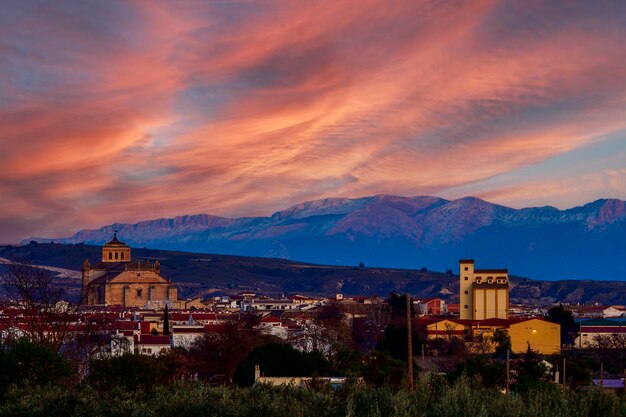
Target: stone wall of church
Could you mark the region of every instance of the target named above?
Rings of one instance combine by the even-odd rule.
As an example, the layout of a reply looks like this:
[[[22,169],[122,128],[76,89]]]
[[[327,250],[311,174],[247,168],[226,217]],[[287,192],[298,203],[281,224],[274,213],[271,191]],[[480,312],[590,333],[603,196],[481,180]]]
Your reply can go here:
[[[171,284],[167,283],[108,283],[105,300],[107,305],[120,305],[126,307],[143,307],[150,301],[157,301],[161,302],[176,301],[169,298],[171,294]]]

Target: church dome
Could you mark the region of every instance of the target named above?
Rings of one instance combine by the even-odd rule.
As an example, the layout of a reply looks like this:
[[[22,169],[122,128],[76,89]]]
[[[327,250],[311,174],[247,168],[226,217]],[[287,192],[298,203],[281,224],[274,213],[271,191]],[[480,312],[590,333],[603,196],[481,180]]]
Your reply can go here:
[[[117,239],[117,230],[116,230],[112,239],[103,246],[102,251],[102,262],[131,262],[131,250],[129,246],[125,243]]]
[[[107,246],[128,246],[126,243],[119,240],[118,241],[117,235],[117,231],[115,231],[114,234],[113,238],[108,242],[104,245]]]

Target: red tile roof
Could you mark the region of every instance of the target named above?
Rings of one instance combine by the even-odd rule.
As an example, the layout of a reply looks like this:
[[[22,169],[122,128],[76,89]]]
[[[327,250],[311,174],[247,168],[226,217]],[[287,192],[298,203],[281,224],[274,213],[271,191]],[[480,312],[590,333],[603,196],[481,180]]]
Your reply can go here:
[[[134,340],[136,345],[170,345],[170,336],[159,335],[145,334],[135,335]]]

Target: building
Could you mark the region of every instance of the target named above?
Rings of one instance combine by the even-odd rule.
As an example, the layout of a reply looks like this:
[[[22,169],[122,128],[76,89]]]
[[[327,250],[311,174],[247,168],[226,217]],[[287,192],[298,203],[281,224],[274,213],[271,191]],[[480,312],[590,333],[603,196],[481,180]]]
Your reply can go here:
[[[483,270],[475,269],[473,260],[461,260],[459,277],[460,281],[460,319],[473,320],[483,320],[491,318],[509,319],[509,296],[508,273],[508,269],[487,269]]]
[[[626,347],[626,320],[610,319],[593,319],[580,322],[580,328],[579,335],[575,340],[575,346],[582,348],[604,347],[609,348],[622,348]]]
[[[492,338],[497,330],[507,331],[511,341],[511,352],[516,353],[524,353],[529,347],[541,354],[554,354],[560,352],[560,325],[541,318],[530,318],[502,319],[493,318],[484,320],[450,319],[430,320],[426,321],[419,319],[416,328],[425,327],[427,339],[434,339],[440,338],[449,339],[456,337],[470,342]]]
[[[508,330],[511,341],[511,350],[515,353],[524,353],[529,347],[538,353],[547,355],[560,353],[560,325],[541,318],[530,318],[526,319],[511,320],[509,326]]]
[[[133,261],[131,255],[131,248],[123,242],[119,241],[115,233],[112,240],[105,244],[102,249],[102,258],[100,262],[92,266],[87,259],[83,262],[82,271],[82,304],[87,305],[103,305],[107,306],[118,305],[125,307],[145,307],[152,308],[165,306],[178,307],[177,289],[171,282],[160,274],[160,265],[158,260],[153,262],[140,260]]]
[[[431,298],[427,299],[414,301],[414,305],[417,309],[420,315],[438,315],[447,314],[448,310],[446,304],[444,300],[439,298]]]
[[[606,318],[613,318],[626,317],[626,307],[621,305],[614,305],[616,306],[611,306],[604,309],[603,312],[603,317]]]

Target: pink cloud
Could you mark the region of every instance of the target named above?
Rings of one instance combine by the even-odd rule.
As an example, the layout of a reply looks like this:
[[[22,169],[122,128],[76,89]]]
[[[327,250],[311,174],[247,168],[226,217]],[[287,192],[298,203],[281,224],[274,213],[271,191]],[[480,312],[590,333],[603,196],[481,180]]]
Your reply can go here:
[[[444,195],[599,142],[606,136],[625,129],[626,53],[620,43],[625,28],[610,8],[589,13],[576,5],[559,11],[546,4],[515,10],[516,4],[494,1],[456,3],[452,6],[422,2],[327,2],[284,3],[107,3],[93,10],[72,5],[12,5],[0,26],[0,142],[4,150],[0,155],[0,189],[8,202],[0,208],[0,218],[8,219],[3,240],[18,239],[31,234],[66,235],[81,227],[94,227],[105,223],[202,212],[232,216],[266,214],[306,199],[386,193]],[[475,192],[496,201],[535,204],[582,203],[604,187],[624,199],[626,194],[609,173],[584,173],[601,179],[586,192],[568,193],[558,188],[564,179],[546,177],[523,185],[512,183]],[[559,190],[537,199],[535,192],[543,187]]]

